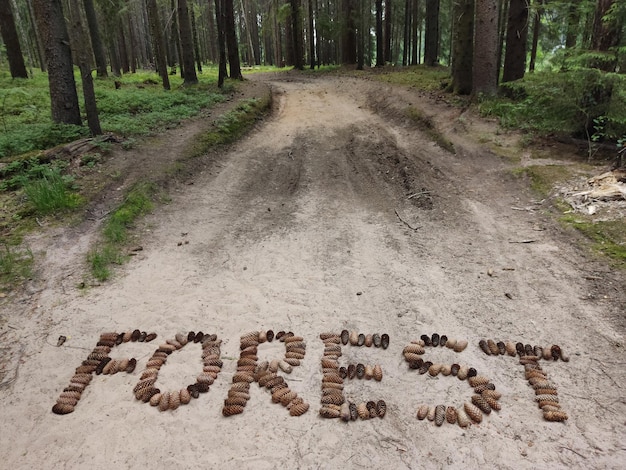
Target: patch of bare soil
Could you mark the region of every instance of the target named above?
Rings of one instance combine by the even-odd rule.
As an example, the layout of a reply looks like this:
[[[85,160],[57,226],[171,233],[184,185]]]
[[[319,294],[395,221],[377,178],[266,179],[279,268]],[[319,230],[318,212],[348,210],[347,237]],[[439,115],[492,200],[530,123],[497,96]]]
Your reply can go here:
[[[3,343],[19,344],[13,379],[0,391],[3,455],[12,468],[121,465],[125,467],[218,465],[224,468],[427,468],[443,466],[517,468],[620,468],[626,458],[623,341],[624,278],[573,249],[570,237],[547,218],[540,203],[509,175],[512,162],[487,150],[472,137],[483,120],[404,89],[348,78],[306,78],[292,74],[251,78],[271,85],[275,104],[275,115],[227,152],[208,156],[213,164],[173,190],[171,203],[145,219],[141,227],[143,251],[109,284],[81,294],[59,276],[15,311],[3,304]],[[180,330],[216,333],[221,340],[222,370],[208,393],[175,410],[162,413],[134,399],[133,390],[153,350]],[[221,410],[237,368],[239,337],[248,330],[293,331],[307,342],[305,359],[284,379],[311,407],[302,417],[294,417],[254,383],[244,413],[224,419]],[[401,353],[408,343],[432,332],[470,341],[464,352],[427,346],[424,360],[473,366],[496,385],[502,407],[468,428],[416,420],[418,404],[463,406],[474,394],[468,383],[451,376],[421,374],[409,368]],[[355,403],[384,399],[387,405],[386,417],[346,423],[320,417],[322,332],[389,333],[390,348],[343,346],[339,364],[381,364],[383,380],[345,379],[344,398]],[[124,343],[111,351],[111,357],[136,357],[139,365],[133,374],[96,375],[71,414],[61,417],[49,411],[77,367],[104,331],[126,331],[136,328],[159,333],[156,343]],[[541,362],[569,418],[565,423],[545,422],[517,358],[485,355],[477,345],[481,338],[545,345],[558,344],[570,355],[570,362]],[[193,343],[170,355],[155,384],[164,392],[182,389],[202,371],[200,348]],[[456,154],[447,153],[426,138],[405,116],[409,104],[429,114],[455,146]],[[600,272],[616,283],[600,297],[587,295],[596,288],[587,278]],[[284,344],[275,342],[258,346],[259,361],[284,356]],[[70,258],[85,250],[60,231],[55,242]],[[59,334],[69,337],[63,346],[55,347]]]

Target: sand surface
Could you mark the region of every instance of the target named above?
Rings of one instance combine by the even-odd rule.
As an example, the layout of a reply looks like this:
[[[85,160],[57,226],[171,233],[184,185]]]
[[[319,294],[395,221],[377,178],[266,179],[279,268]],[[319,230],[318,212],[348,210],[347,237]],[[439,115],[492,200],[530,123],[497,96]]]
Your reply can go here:
[[[426,468],[623,468],[626,457],[626,421],[624,336],[614,298],[590,296],[600,265],[582,257],[556,226],[543,217],[541,206],[507,174],[511,164],[481,148],[450,123],[446,127],[457,154],[445,152],[407,122],[398,110],[407,105],[425,106],[420,97],[352,79],[267,79],[273,89],[275,112],[258,129],[226,152],[207,170],[194,176],[191,184],[176,186],[171,202],[141,222],[142,251],[106,285],[81,292],[73,288],[81,276],[71,271],[20,303],[3,305],[2,352],[10,355],[8,380],[0,391],[0,468]],[[134,398],[133,390],[155,349],[179,332],[199,331],[219,336],[223,366],[209,392],[173,411],[162,412]],[[244,413],[226,418],[221,411],[237,367],[241,334],[269,329],[291,331],[305,339],[306,356],[290,375],[281,372],[290,388],[311,405],[307,414],[293,418],[285,407],[272,402],[270,392],[254,383]],[[462,406],[474,394],[467,382],[454,377],[422,375],[408,367],[401,351],[411,341],[434,332],[470,342],[463,352],[427,346],[424,360],[469,365],[496,384],[502,408],[468,428],[416,419],[419,404]],[[383,380],[345,380],[344,396],[354,403],[383,399],[387,405],[386,417],[348,422],[320,417],[323,345],[319,333],[345,330],[390,335],[389,348],[343,346],[340,364],[381,364]],[[477,345],[481,338],[563,347],[571,361],[541,362],[570,418],[564,423],[545,422],[517,358],[485,355]],[[50,410],[102,333],[137,329],[159,334],[152,343],[128,342],[111,349],[111,358],[137,358],[135,372],[94,376],[72,413],[60,417]],[[195,381],[202,369],[201,346],[191,343],[170,355],[155,384],[163,391],[176,391]],[[57,232],[49,256],[85,249],[80,242]],[[276,341],[259,344],[259,361],[283,357],[286,344]],[[69,337],[62,347],[55,346],[60,334]]]

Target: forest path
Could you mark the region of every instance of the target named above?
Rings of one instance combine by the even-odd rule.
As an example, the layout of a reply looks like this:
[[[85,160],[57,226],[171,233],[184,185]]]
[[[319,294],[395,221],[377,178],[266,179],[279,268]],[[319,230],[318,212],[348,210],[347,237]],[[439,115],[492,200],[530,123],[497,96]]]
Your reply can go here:
[[[430,468],[454,465],[460,468],[620,468],[625,460],[623,330],[616,323],[611,302],[589,302],[586,274],[592,267],[540,213],[535,200],[507,176],[511,164],[481,148],[454,126],[454,109],[434,111],[457,149],[455,156],[439,148],[406,121],[401,111],[410,104],[433,114],[426,99],[386,86],[350,78],[304,78],[254,77],[271,82],[275,101],[275,114],[221,157],[219,163],[173,194],[173,202],[144,220],[143,252],[111,284],[83,294],[47,295],[43,310],[49,337],[26,343],[18,378],[2,395],[0,449],[11,468],[145,467],[300,468]],[[209,393],[174,411],[162,413],[133,399],[132,390],[154,349],[177,332],[191,330],[217,334],[222,341],[223,369]],[[306,357],[285,380],[311,407],[305,415],[295,418],[254,384],[243,415],[222,418],[222,404],[236,369],[240,334],[268,328],[295,332],[307,341]],[[490,379],[502,393],[501,408],[468,429],[416,420],[418,404],[462,406],[473,394],[468,384],[453,377],[421,375],[407,367],[401,349],[412,340],[433,332],[470,341],[462,354],[446,348],[428,348],[423,358],[435,362],[468,364]],[[351,402],[385,399],[388,408],[386,418],[348,423],[320,417],[322,332],[343,330],[390,334],[389,349],[344,346],[341,363],[381,364],[383,381],[347,379],[344,392]],[[87,356],[101,332],[135,329],[158,332],[156,343],[122,343],[110,356],[138,358],[136,373],[95,376],[72,414],[58,417],[49,411],[79,362]],[[543,364],[570,419],[565,423],[545,422],[516,358],[486,356],[477,346],[481,338],[545,345],[559,343],[572,361]],[[201,367],[198,346],[190,345],[171,355],[155,386],[172,391],[193,382]],[[283,343],[273,342],[259,346],[259,360],[282,356]],[[61,349],[52,344],[60,334],[72,336]]]

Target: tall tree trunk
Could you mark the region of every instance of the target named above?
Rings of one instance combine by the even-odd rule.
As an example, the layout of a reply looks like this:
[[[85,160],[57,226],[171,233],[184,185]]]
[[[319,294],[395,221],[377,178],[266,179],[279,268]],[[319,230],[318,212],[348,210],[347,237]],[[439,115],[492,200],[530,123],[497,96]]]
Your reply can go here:
[[[27,6],[28,4],[29,15],[28,15],[33,35],[33,37],[37,47],[37,53],[40,65],[41,72],[45,72],[47,70],[44,47],[41,39],[41,35],[36,26],[35,21],[35,14],[33,4],[33,0],[26,0]]]
[[[342,62],[345,64],[354,64],[357,62],[356,51],[356,38],[355,15],[355,2],[358,0],[342,0],[343,4],[343,11],[345,26],[343,31],[342,50]]]
[[[565,47],[569,49],[576,47],[577,39],[579,33],[580,13],[579,5],[575,2],[571,2],[568,9],[567,24],[567,29]]]
[[[418,32],[420,24],[419,17],[419,0],[412,0],[412,16],[411,39],[412,46],[411,53],[411,65],[419,65],[419,55],[418,36]]]
[[[222,87],[227,76],[227,71],[226,64],[227,60],[226,53],[226,38],[224,26],[225,25],[224,8],[224,2],[228,0],[215,0],[215,5],[216,23],[218,35],[219,63],[218,87]]]
[[[56,123],[82,125],[73,71],[70,43],[62,7],[61,0],[34,0],[33,5],[38,29],[42,37],[48,72],[48,78],[50,94],[52,119]]]
[[[497,62],[497,79],[498,81],[502,65],[504,46],[507,28],[507,23],[509,3],[510,0],[498,0],[498,9],[499,13],[498,20],[498,39]]]
[[[28,74],[25,65],[22,53],[19,39],[10,2],[9,0],[0,0],[0,31],[3,42],[6,47],[7,56],[9,64],[9,67],[12,78],[28,78]]]
[[[533,33],[529,66],[529,72],[534,72],[538,46],[539,33],[541,28],[541,17],[543,5],[543,0],[534,0],[535,9],[533,21]]]
[[[70,16],[74,49],[74,56],[81,74],[84,102],[88,125],[92,136],[101,135],[102,133],[98,113],[92,75],[90,52],[88,45],[88,36],[82,24],[80,13],[80,7],[79,0],[70,0],[69,4]]]
[[[136,38],[136,34],[134,30],[133,21],[133,16],[135,15],[129,13],[127,16],[128,34],[128,42],[129,48],[128,53],[130,69],[130,73],[136,73],[138,59],[137,55],[140,53],[140,49],[137,43]]]
[[[438,63],[439,49],[439,20],[440,0],[426,0],[425,37],[424,63],[428,66],[433,66]]]
[[[403,47],[402,65],[404,66],[408,65],[409,61],[410,42],[410,38],[411,18],[412,18],[411,11],[411,0],[405,0],[404,30]]]
[[[392,38],[392,27],[393,23],[392,14],[392,0],[385,0],[385,14],[384,21],[385,25],[384,40],[384,62],[391,62],[392,60],[391,50]]]
[[[196,68],[198,72],[202,73],[202,63],[201,54],[198,37],[197,28],[194,9],[192,2],[192,7],[190,10],[191,24],[193,40],[194,55],[196,60]]]
[[[123,73],[130,73],[130,66],[128,56],[128,51],[126,35],[124,29],[124,25],[122,19],[122,15],[120,15],[120,23],[117,27],[118,33],[118,38],[120,65]]]
[[[158,72],[162,80],[163,88],[169,91],[170,85],[167,67],[166,48],[162,31],[156,0],[146,0],[146,4],[148,19],[153,40],[153,48],[155,56],[155,64]]]
[[[240,63],[238,45],[235,26],[233,4],[232,0],[222,0],[222,6],[224,13],[224,29],[228,51],[228,57],[230,74],[230,78],[234,79],[243,80]]]
[[[189,12],[187,4],[187,0],[178,0],[178,18],[181,47],[183,56],[184,70],[184,85],[192,85],[198,83],[198,80],[195,69],[195,63],[193,41]]]
[[[293,51],[294,67],[299,70],[303,70],[303,61],[302,36],[301,17],[300,0],[290,0],[291,7],[292,31]]]
[[[453,7],[453,12],[454,24],[453,29],[454,33],[452,48],[452,89],[454,93],[465,95],[472,93],[472,77],[474,46],[473,42],[474,26],[474,0],[455,0]]]
[[[383,9],[382,0],[376,0],[375,4],[376,22],[376,67],[380,67],[384,66],[384,48],[383,25]]]
[[[591,45],[593,50],[603,51],[607,51],[611,48],[619,45],[621,37],[622,25],[617,17],[605,22],[604,18],[614,4],[615,0],[597,0],[593,26],[593,31]]]
[[[497,91],[498,59],[497,61],[498,45],[498,0],[480,0],[475,2],[474,54],[473,79],[473,95],[483,94],[488,95],[494,95]]]
[[[183,56],[183,50],[180,38],[179,31],[179,27],[178,10],[176,0],[170,0],[171,20],[171,38],[173,41],[175,46],[178,59],[178,63],[180,70],[180,74],[181,78],[185,79],[185,62]]]
[[[529,9],[527,0],[511,0],[510,2],[507,29],[506,48],[503,77],[503,82],[508,82],[523,78],[525,73],[526,61],[526,52],[528,32],[528,23]]]
[[[308,8],[309,16],[308,20],[309,38],[309,44],[310,66],[311,71],[315,68],[316,60],[315,54],[316,50],[315,45],[315,40],[314,17],[313,0],[308,0]]]
[[[357,70],[364,70],[365,52],[365,36],[364,32],[365,26],[365,16],[363,10],[363,5],[367,3],[369,7],[370,0],[365,1],[367,2],[362,2],[358,3],[358,24],[357,31],[358,35],[357,40]]]

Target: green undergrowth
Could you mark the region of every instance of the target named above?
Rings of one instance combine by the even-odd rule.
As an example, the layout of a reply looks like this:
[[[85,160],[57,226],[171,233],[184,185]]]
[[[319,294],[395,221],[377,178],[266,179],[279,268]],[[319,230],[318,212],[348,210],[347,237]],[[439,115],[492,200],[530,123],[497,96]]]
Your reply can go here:
[[[135,185],[128,193],[124,201],[107,219],[102,230],[102,244],[90,252],[87,257],[92,276],[99,281],[106,281],[111,275],[111,266],[121,264],[128,258],[122,253],[129,239],[129,234],[138,218],[152,211],[154,205],[154,201],[159,197],[157,185],[151,183],[142,182]]]
[[[418,65],[407,67],[397,67],[397,70],[385,68],[383,72],[372,75],[377,79],[384,82],[408,86],[429,91],[441,91],[445,89],[450,80],[450,73],[448,67],[428,67],[424,65]]]
[[[626,269],[626,221],[622,220],[602,221],[595,221],[589,216],[571,213],[571,207],[561,199],[557,198],[553,200],[553,207],[560,212],[559,221],[565,226],[574,228],[590,240],[592,250],[608,257],[618,267]],[[543,198],[547,198],[558,184],[569,180],[581,171],[589,174],[591,166],[587,165],[568,166],[564,165],[530,165],[532,166],[514,169],[513,174],[517,177],[528,178],[531,189]]]
[[[546,198],[551,192],[557,183],[561,181],[565,181],[573,175],[573,169],[565,165],[531,165],[529,166],[516,168],[512,172],[514,176],[526,178],[529,180],[531,189],[543,198]]]
[[[101,125],[104,132],[111,132],[128,138],[151,134],[159,130],[177,125],[181,120],[197,115],[203,110],[225,99],[224,91],[217,88],[217,68],[208,66],[199,76],[199,84],[184,88],[180,76],[170,76],[171,90],[164,90],[156,73],[143,71],[132,74],[125,74],[120,77],[94,78],[94,84]],[[0,74],[0,160],[35,150],[43,150],[87,136],[89,132],[86,123],[86,118],[83,109],[83,126],[53,124],[50,115],[50,100],[46,73],[36,72],[30,79],[11,79],[7,72]],[[83,105],[81,77],[76,70],[75,76],[81,109]]]
[[[591,241],[593,250],[601,253],[611,259],[614,265],[622,269],[626,269],[626,221],[622,220],[606,221],[593,221],[590,217],[579,214],[565,214],[560,219],[563,224],[573,227],[584,235]]]
[[[4,286],[10,286],[21,282],[32,277],[33,254],[30,249],[18,246],[14,246],[4,243],[0,245],[0,292]]]
[[[623,74],[607,73],[594,69],[575,69],[558,72],[547,71],[526,74],[525,78],[501,85],[501,96],[483,100],[478,106],[483,115],[498,117],[504,127],[531,131],[543,135],[556,133],[569,135],[593,142],[607,141],[616,142],[626,135],[626,78]]]
[[[231,111],[219,117],[215,122],[212,130],[198,137],[192,146],[185,153],[187,157],[197,157],[207,152],[210,148],[231,143],[238,139],[254,125],[267,111],[271,104],[271,97],[260,99],[256,98],[243,101]]]

